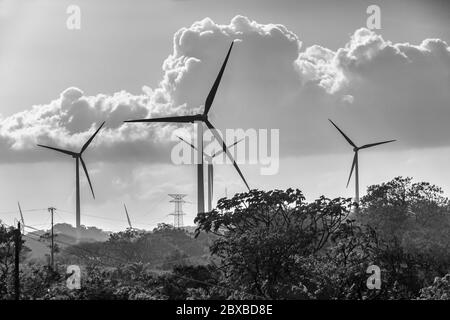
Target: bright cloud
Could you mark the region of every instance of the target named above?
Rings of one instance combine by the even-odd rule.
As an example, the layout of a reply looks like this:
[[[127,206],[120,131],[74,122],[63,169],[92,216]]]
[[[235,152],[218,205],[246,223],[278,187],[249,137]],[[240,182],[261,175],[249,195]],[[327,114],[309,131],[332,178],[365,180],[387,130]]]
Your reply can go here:
[[[142,94],[134,95],[123,91],[110,95],[87,96],[78,88],[68,88],[56,99],[45,105],[36,105],[25,111],[0,119],[0,161],[36,161],[53,158],[49,153],[36,151],[36,142],[77,150],[101,122],[106,121],[105,128],[95,141],[97,147],[91,158],[103,161],[119,161],[124,159],[169,161],[173,137],[173,127],[164,125],[123,124],[123,120],[179,114],[190,114],[200,110],[215,78],[231,41],[238,40],[233,50],[212,110],[214,122],[221,128],[280,128],[281,156],[302,153],[335,151],[335,140],[329,139],[332,129],[325,119],[332,117],[350,132],[358,132],[358,138],[367,142],[383,137],[398,138],[401,146],[411,148],[448,145],[450,130],[447,121],[450,115],[450,46],[440,39],[426,39],[418,45],[390,42],[372,31],[363,28],[355,31],[345,46],[335,51],[316,45],[303,49],[300,37],[279,24],[261,24],[242,16],[237,16],[227,25],[220,25],[206,18],[176,32],[173,41],[173,51],[162,64],[164,75],[158,87],[154,88],[143,87]]]

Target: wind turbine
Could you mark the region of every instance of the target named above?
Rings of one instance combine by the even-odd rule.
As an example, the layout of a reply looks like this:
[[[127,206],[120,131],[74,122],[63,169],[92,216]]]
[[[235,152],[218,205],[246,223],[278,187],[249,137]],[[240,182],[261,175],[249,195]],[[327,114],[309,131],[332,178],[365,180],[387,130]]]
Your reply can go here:
[[[84,152],[105,123],[104,121],[96,131],[87,141],[82,147],[80,152],[77,153],[72,151],[57,148],[38,144],[38,146],[56,151],[72,156],[76,161],[76,227],[80,229],[80,193],[79,169],[79,165],[80,161],[87,178],[92,194],[92,195],[95,200],[95,196],[88,172],[84,161],[82,157],[83,152]]]
[[[214,181],[214,167],[212,162],[215,157],[223,153],[223,150],[218,150],[218,151],[211,155],[208,154],[204,152],[203,153],[205,157],[208,164],[207,166],[208,170],[208,211],[212,210],[213,189]],[[197,148],[191,143],[178,136],[177,136],[179,139],[190,146],[195,150],[197,150]],[[241,139],[231,144],[227,147],[229,149],[234,146],[238,143],[244,139]]]
[[[21,230],[22,228],[21,232],[23,235],[25,226],[23,214],[21,208],[19,201],[18,203],[18,207],[20,215],[21,225]]]
[[[354,154],[353,160],[349,177],[347,183],[347,187],[348,187],[354,168],[355,170],[355,201],[359,206],[359,179],[358,158],[358,151],[364,149],[372,147],[379,145],[388,143],[396,141],[397,140],[391,140],[373,143],[362,145],[364,146],[358,147],[333,121],[329,119],[329,120],[333,125],[341,134],[353,148]]]
[[[204,112],[200,114],[179,116],[173,116],[149,119],[128,120],[124,122],[144,122],[149,123],[158,122],[181,123],[197,123],[197,141],[199,162],[197,165],[197,183],[198,193],[197,198],[198,212],[204,212],[204,192],[203,169],[203,123],[210,129],[216,139],[222,146],[223,152],[225,152],[229,159],[232,161],[233,165],[249,190],[250,189],[241,171],[228,150],[223,140],[216,130],[212,123],[208,120],[208,114],[210,110],[217,91],[234,43],[232,42],[218,75],[206,99],[204,106]]]
[[[124,207],[128,223],[130,231],[131,230],[133,230],[133,229],[129,215],[127,209],[126,205],[124,203]]]

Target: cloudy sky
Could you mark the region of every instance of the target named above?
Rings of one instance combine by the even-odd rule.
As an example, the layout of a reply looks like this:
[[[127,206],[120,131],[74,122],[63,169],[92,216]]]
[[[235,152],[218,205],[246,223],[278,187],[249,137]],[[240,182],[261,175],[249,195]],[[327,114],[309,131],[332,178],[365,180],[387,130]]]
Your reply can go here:
[[[352,149],[326,119],[332,118],[358,145],[393,138],[398,142],[360,152],[360,182],[362,195],[367,186],[403,175],[437,184],[450,194],[450,10],[447,1],[343,1],[336,7],[335,1],[253,0],[189,0],[115,1],[0,0],[0,219],[11,224],[17,216],[16,204],[19,200],[24,210],[41,209],[52,205],[59,209],[56,222],[75,223],[75,166],[72,158],[35,147],[38,142],[77,151],[103,120],[107,123],[84,156],[96,193],[96,201],[91,198],[85,176],[81,178],[82,224],[93,225],[109,230],[120,230],[127,227],[122,205],[126,203],[136,227],[151,228],[159,222],[172,222],[168,193],[186,193],[190,202],[185,204],[186,224],[192,224],[196,207],[196,186],[194,165],[173,165],[169,156],[176,141],[175,133],[188,135],[193,125],[180,126],[123,124],[123,120],[178,114],[188,114],[201,109],[231,42],[236,41],[210,115],[219,129],[279,129],[280,167],[277,175],[261,175],[259,164],[239,165],[251,187],[265,189],[297,187],[311,200],[322,194],[332,197],[354,195],[353,185],[345,188],[352,157]],[[217,165],[215,169],[215,198],[246,190],[231,165]],[[366,9],[371,3],[381,7],[381,30],[368,30]],[[77,5],[81,11],[81,30],[69,30],[66,25],[69,5]],[[38,226],[48,224],[49,218],[45,210],[25,211],[26,224]]]

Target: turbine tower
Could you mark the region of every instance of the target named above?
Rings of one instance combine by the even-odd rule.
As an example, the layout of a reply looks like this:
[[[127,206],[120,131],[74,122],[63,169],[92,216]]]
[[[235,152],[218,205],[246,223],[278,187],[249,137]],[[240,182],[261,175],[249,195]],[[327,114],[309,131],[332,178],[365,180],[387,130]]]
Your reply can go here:
[[[206,154],[208,153],[203,152],[204,155],[208,164],[207,166],[208,178],[208,211],[212,210],[213,193],[214,179],[214,167],[212,162],[215,157],[223,153],[223,150],[218,150],[218,151],[211,155]],[[180,140],[187,144],[192,148],[197,151],[197,148],[191,143],[178,136],[177,136]],[[231,148],[243,140],[244,139],[241,139],[231,144],[226,148],[230,149]]]
[[[169,194],[169,196],[173,198],[170,202],[175,204],[175,208],[173,213],[169,214],[174,216],[174,227],[177,228],[183,228],[183,215],[185,215],[182,208],[182,204],[186,202],[183,198],[187,195],[185,194]]]
[[[232,161],[233,165],[249,190],[250,189],[241,171],[228,150],[223,140],[216,130],[212,123],[208,120],[208,114],[210,110],[221,80],[234,43],[232,42],[218,75],[206,99],[204,106],[204,112],[201,114],[178,116],[173,116],[149,119],[128,120],[124,122],[134,122],[155,123],[159,122],[178,123],[197,123],[197,142],[199,163],[197,165],[197,192],[198,190],[197,198],[198,212],[204,212],[204,190],[203,167],[203,123],[211,130],[216,140],[222,145],[223,152],[228,156],[228,158]]]
[[[66,154],[71,156],[75,159],[76,165],[76,229],[80,228],[80,192],[79,165],[81,161],[82,166],[87,178],[92,194],[92,195],[95,200],[95,196],[91,182],[85,163],[82,157],[83,152],[84,152],[105,123],[104,121],[101,125],[82,147],[80,152],[77,153],[72,151],[57,148],[44,145],[38,144],[38,146],[49,149]]]
[[[355,171],[355,201],[359,206],[359,177],[358,156],[358,151],[364,149],[372,147],[379,145],[388,143],[396,141],[397,140],[391,140],[379,142],[368,144],[366,144],[360,147],[357,146],[333,121],[329,119],[329,120],[333,125],[341,134],[353,148],[354,154],[353,160],[349,177],[347,183],[347,188],[348,186],[354,169]]]

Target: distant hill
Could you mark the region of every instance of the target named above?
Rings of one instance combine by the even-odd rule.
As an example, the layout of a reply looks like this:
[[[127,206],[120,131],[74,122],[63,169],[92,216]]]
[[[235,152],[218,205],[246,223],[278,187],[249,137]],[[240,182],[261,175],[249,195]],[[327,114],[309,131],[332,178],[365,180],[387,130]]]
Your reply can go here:
[[[82,227],[78,229],[66,223],[54,225],[55,242],[60,249],[56,256],[57,259],[66,263],[83,263],[87,257],[98,259],[107,256],[112,256],[123,261],[134,260],[148,263],[161,262],[154,267],[163,268],[170,268],[172,260],[179,260],[192,263],[205,263],[209,258],[209,247],[214,236],[201,233],[198,238],[194,238],[195,226],[187,226],[182,229],[175,229],[169,225],[161,225],[151,231],[132,231],[128,230],[113,234],[116,240],[108,241],[112,233],[93,227]],[[28,259],[32,261],[45,263],[49,260],[50,248],[50,230],[41,230],[28,233],[24,236],[25,246],[29,248]],[[126,240],[129,232],[138,232],[138,240]],[[104,263],[115,262],[107,259]],[[118,241],[117,237],[124,239]]]
[[[209,248],[215,236],[211,234],[200,233],[198,237],[194,236],[195,227],[188,227],[181,229],[177,229],[170,225],[164,224],[159,224],[158,227],[150,231],[127,230],[112,234],[107,241],[89,242],[85,242],[66,247],[58,256],[60,260],[67,264],[72,264],[85,265],[95,261],[108,266],[116,266],[125,263],[143,263],[155,270],[167,270],[178,264],[192,264],[196,265],[208,263],[210,256]]]
[[[110,233],[94,227],[89,227],[81,226],[80,230],[66,223],[54,224],[55,242],[61,250],[71,245],[83,243],[102,242],[108,240]],[[28,256],[29,259],[36,260],[46,260],[46,255],[48,255],[50,251],[49,246],[51,241],[42,237],[47,233],[50,233],[50,230],[40,230],[28,233],[23,238],[25,242],[25,246],[31,250]]]

